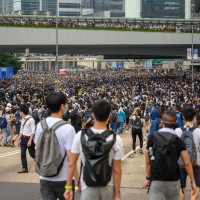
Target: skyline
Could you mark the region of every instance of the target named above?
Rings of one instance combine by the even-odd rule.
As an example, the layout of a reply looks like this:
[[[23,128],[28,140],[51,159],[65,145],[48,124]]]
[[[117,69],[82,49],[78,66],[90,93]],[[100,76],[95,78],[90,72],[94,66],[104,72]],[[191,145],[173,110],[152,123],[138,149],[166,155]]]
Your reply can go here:
[[[195,17],[199,15],[200,3],[196,0],[134,0],[95,0],[59,0],[59,16],[81,16],[104,17],[115,17],[138,18],[170,18],[189,19]],[[46,15],[55,16],[56,12],[56,0],[0,0],[0,14],[21,15]]]

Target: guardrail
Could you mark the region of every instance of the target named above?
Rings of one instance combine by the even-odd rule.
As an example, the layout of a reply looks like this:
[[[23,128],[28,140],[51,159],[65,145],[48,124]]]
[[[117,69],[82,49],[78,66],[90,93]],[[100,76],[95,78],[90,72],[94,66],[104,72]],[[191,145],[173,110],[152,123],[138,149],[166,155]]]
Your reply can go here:
[[[63,17],[58,17],[58,20],[61,21],[80,22],[89,22],[102,23],[100,22],[106,23],[110,23],[108,22],[115,23],[139,23],[150,24],[148,23],[157,24],[165,24],[184,25],[200,25],[200,19],[175,19],[155,18],[122,18],[112,17],[108,18],[98,17],[67,17],[61,16]],[[48,16],[30,15],[0,15],[0,19],[30,19],[34,21],[35,20],[51,20],[53,21],[57,18],[54,16]]]

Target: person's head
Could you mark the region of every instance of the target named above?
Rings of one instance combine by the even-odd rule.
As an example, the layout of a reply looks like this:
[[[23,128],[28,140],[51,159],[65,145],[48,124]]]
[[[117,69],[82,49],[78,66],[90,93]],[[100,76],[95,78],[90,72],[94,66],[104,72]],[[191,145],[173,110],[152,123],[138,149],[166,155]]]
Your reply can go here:
[[[43,105],[43,109],[46,110],[47,108],[47,106],[45,105]]]
[[[68,110],[72,110],[70,111],[74,110],[74,108],[72,104],[68,105]]]
[[[141,109],[140,108],[136,108],[135,114],[138,116],[141,116]]]
[[[196,115],[196,110],[192,107],[188,107],[186,108],[182,111],[182,115],[185,122],[192,122],[194,119]]]
[[[50,113],[56,113],[60,111],[62,108],[63,113],[65,111],[66,107],[66,95],[64,93],[60,92],[52,92],[47,96],[46,100],[46,104],[47,108],[52,112]]]
[[[89,103],[85,106],[87,106],[87,109],[91,109],[92,105]]]
[[[5,113],[9,113],[11,110],[11,108],[9,107],[5,107]]]
[[[162,126],[166,128],[171,128],[173,129],[176,125],[177,121],[176,123],[176,112],[173,110],[166,110],[162,116]]]
[[[37,103],[35,106],[36,109],[39,109],[40,107],[39,103],[38,105]]]
[[[12,108],[12,104],[11,103],[7,103],[6,107],[8,107]]]
[[[95,119],[100,122],[104,122],[108,120],[111,110],[111,105],[108,101],[104,100],[99,100],[95,102],[92,107],[92,112],[93,114]]]
[[[25,104],[22,104],[19,108],[19,113],[21,117],[23,117],[27,115],[28,115],[29,111],[29,107]]]

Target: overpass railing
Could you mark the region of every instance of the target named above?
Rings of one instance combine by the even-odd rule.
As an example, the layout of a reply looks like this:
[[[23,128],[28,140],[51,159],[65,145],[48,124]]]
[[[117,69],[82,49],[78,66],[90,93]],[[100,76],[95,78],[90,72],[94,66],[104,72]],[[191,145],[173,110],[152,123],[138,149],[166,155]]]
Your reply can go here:
[[[152,18],[147,19],[127,18],[112,18],[90,17],[59,17],[58,20],[59,28],[78,29],[102,30],[108,30],[131,31],[148,31],[155,32],[153,31],[166,32],[178,32],[191,33],[193,28],[194,32],[200,33],[200,19],[191,19],[187,20],[183,19],[150,19]],[[28,27],[32,27],[51,28],[55,28],[56,22],[56,17],[52,16],[37,16],[31,15],[33,16],[17,15],[0,15],[0,26],[5,26]]]

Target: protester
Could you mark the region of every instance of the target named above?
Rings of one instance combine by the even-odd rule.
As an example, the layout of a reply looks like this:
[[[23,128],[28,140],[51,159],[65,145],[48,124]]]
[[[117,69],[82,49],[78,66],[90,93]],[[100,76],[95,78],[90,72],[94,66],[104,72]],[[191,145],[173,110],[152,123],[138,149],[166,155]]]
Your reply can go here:
[[[68,174],[67,176],[66,191],[64,195],[65,199],[69,200],[72,199],[73,194],[72,193],[72,179],[77,161],[80,155],[81,157],[82,165],[80,185],[82,190],[81,195],[81,200],[94,200],[92,199],[101,200],[120,200],[120,187],[122,171],[121,170],[121,161],[123,153],[123,146],[121,138],[117,135],[114,135],[108,131],[109,135],[106,140],[107,144],[114,140],[115,137],[115,141],[112,145],[108,157],[109,155],[109,162],[107,167],[100,166],[103,172],[109,168],[111,169],[111,181],[109,178],[103,187],[99,185],[103,179],[109,177],[105,175],[98,178],[96,183],[92,185],[97,187],[88,186],[88,181],[85,176],[83,172],[88,172],[86,167],[88,161],[89,163],[88,156],[84,155],[85,148],[82,149],[82,144],[83,140],[87,138],[83,130],[76,135],[72,146],[71,153],[69,161]],[[85,131],[89,130],[92,131],[92,135],[97,138],[103,137],[103,135],[107,129],[107,124],[110,118],[111,106],[109,102],[105,100],[99,100],[94,103],[92,107],[94,122],[94,126],[89,129],[85,129]],[[100,145],[101,143],[97,144]]]
[[[27,149],[28,149],[30,155],[34,160],[35,158],[35,144],[33,140],[35,133],[35,122],[33,118],[27,113],[29,113],[29,109],[27,105],[26,104],[22,104],[19,109],[19,113],[22,119],[21,124],[19,138],[18,144],[20,147],[21,155],[22,169],[17,173],[28,173],[28,169],[26,153]]]
[[[125,112],[124,112],[122,107],[120,107],[118,111],[118,119],[119,117],[118,125],[118,133],[121,134],[122,134],[124,129],[124,125],[126,124],[126,117]]]
[[[2,113],[2,117],[6,118],[7,124],[7,126],[1,130],[3,130],[3,137],[1,141],[1,146],[8,146],[6,147],[10,146],[14,147],[13,143],[11,141],[14,135],[11,125],[11,124],[13,120],[13,118],[11,114],[11,109],[10,107],[6,107]]]
[[[55,128],[55,133],[61,149],[57,149],[62,153],[63,157],[66,153],[66,158],[63,163],[61,168],[58,174],[52,177],[50,177],[40,176],[40,189],[41,195],[43,200],[56,199],[58,198],[60,200],[64,199],[63,195],[65,190],[64,186],[65,186],[67,178],[66,175],[68,164],[70,154],[72,146],[72,143],[76,132],[72,126],[66,123],[62,125],[56,129]],[[46,100],[46,104],[51,113],[50,117],[47,117],[45,120],[48,127],[51,128],[57,123],[61,121],[62,117],[67,105],[66,102],[66,96],[61,92],[53,92],[48,95]],[[44,127],[42,127],[42,122],[38,124],[36,132],[34,141],[37,146],[38,142],[38,141],[40,137],[43,132]],[[77,180],[78,180],[77,174],[76,176]],[[37,156],[36,158],[36,163],[37,161]]]
[[[161,123],[163,128],[156,133],[154,133],[153,137],[150,137],[148,141],[145,154],[146,160],[146,180],[143,187],[150,187],[149,199],[152,200],[158,199],[161,200],[179,200],[179,190],[180,186],[179,182],[180,176],[178,161],[179,156],[182,158],[184,165],[186,171],[190,178],[191,182],[192,196],[197,192],[197,188],[195,182],[194,176],[191,163],[186,148],[184,141],[179,138],[175,134],[174,128],[176,124],[176,113],[172,110],[166,110],[162,117],[162,121]]]
[[[140,142],[140,146],[139,153],[142,154],[143,154],[143,136],[142,127],[144,126],[144,122],[141,118],[141,110],[138,108],[136,108],[134,113],[130,116],[130,119],[134,120],[133,121],[133,125],[131,133],[132,135],[132,144],[133,152],[131,156],[133,159],[136,154],[136,136],[138,136]]]
[[[193,164],[193,169],[195,181],[198,188],[196,193],[193,195],[191,192],[191,199],[193,200],[197,200],[199,196],[200,180],[200,157],[199,153],[200,143],[200,129],[195,127],[196,119],[196,112],[194,108],[188,107],[190,108],[185,108],[182,112],[184,123],[184,127],[178,128],[175,130],[176,134],[176,135],[180,137],[184,140],[184,138],[182,137],[183,131],[187,129],[188,127],[191,132],[189,133],[192,134],[192,138],[194,142],[195,148],[195,152],[192,152],[193,154],[196,153],[196,158]],[[186,186],[186,182],[187,174],[186,169],[181,166],[180,165],[180,170],[181,182],[182,186],[184,189],[185,190]],[[180,200],[184,200],[185,198],[185,192],[183,193],[182,189],[180,192],[181,196],[180,195]],[[192,148],[192,146],[189,147]]]

